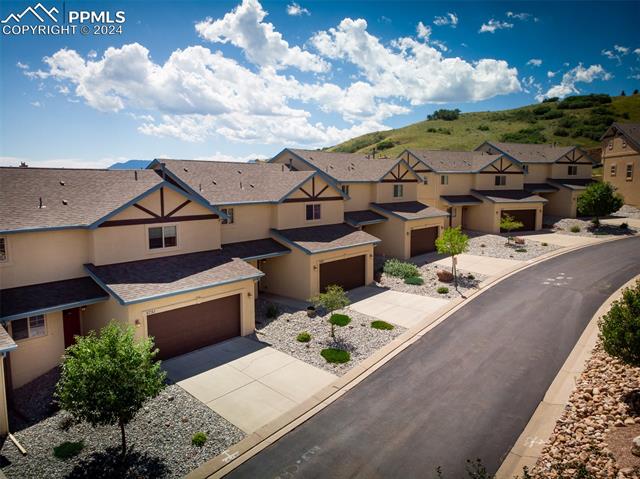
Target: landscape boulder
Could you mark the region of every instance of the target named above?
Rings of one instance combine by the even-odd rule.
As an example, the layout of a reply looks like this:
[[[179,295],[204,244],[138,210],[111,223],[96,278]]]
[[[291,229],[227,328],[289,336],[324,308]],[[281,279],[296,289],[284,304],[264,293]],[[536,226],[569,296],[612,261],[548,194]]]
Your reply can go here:
[[[437,272],[437,276],[440,282],[449,283],[453,281],[454,277],[452,273],[446,270],[438,270]]]

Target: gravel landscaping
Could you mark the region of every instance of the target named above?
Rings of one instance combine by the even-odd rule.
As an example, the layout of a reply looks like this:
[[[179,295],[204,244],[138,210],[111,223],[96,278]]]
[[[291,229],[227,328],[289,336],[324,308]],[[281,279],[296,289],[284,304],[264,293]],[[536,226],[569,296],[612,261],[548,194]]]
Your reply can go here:
[[[625,229],[618,226],[612,225],[601,224],[598,228],[594,228],[590,219],[568,218],[550,219],[549,222],[554,232],[578,236],[595,237],[609,235],[630,235],[639,231],[630,225]],[[572,228],[579,228],[579,231],[573,232]]]
[[[11,441],[5,441],[0,452],[2,472],[9,478],[48,478],[69,477],[73,478],[156,477],[181,477],[245,437],[244,433],[176,385],[167,386],[157,397],[149,401],[126,428],[127,440],[130,452],[124,465],[120,460],[120,429],[116,426],[93,428],[86,423],[75,423],[67,412],[59,411],[42,419],[50,410],[51,396],[58,372],[54,370],[33,383],[16,390],[15,398],[28,420],[22,423],[23,428],[13,434],[29,453],[23,457]],[[53,454],[53,448],[67,441],[72,442],[83,441],[84,447],[77,456],[65,460],[57,459]],[[193,446],[190,440],[196,432],[206,432],[207,440],[203,447]],[[50,385],[47,391],[42,385]],[[34,423],[36,417],[42,418]]]
[[[623,217],[631,218],[640,219],[640,209],[634,207],[629,205],[624,205],[621,209],[616,212],[612,214],[612,216]]]
[[[635,399],[635,407],[630,407],[633,402],[629,393],[640,388],[640,368],[629,366],[611,357],[598,344],[579,379],[565,411],[559,420],[532,473],[535,478],[615,478],[640,478],[640,458],[631,454],[631,437],[640,436],[640,398]]]
[[[479,234],[467,233],[470,237],[468,254],[506,259],[527,260],[532,259],[560,248],[559,246],[548,244],[545,246],[542,242],[530,240],[527,236],[521,236],[525,241],[524,245],[515,244],[512,240],[511,244],[507,245],[507,239],[505,236],[490,234]],[[516,251],[522,249],[527,251]]]
[[[306,311],[300,311],[285,305],[273,303],[260,298],[256,302],[256,334],[257,339],[281,351],[312,365],[326,370],[337,375],[342,375],[396,337],[404,332],[405,328],[396,325],[392,330],[383,330],[372,328],[370,323],[376,319],[347,308],[335,312],[347,314],[352,320],[346,327],[336,327],[336,340],[331,339],[331,329],[328,320],[329,315],[318,315],[314,318],[308,318]],[[346,350],[351,354],[351,360],[343,364],[328,363],[319,353],[325,348],[336,348]],[[267,318],[267,309],[270,304],[276,304],[278,311],[277,318]],[[298,334],[307,331],[311,336],[310,342],[300,342],[296,340]]]

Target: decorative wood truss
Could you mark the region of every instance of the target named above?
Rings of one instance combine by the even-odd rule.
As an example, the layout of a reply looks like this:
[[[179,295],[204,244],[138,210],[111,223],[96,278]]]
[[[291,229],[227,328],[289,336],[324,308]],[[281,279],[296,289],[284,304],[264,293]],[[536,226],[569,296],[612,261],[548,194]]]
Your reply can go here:
[[[577,164],[586,165],[592,165],[592,162],[586,159],[585,155],[579,149],[574,149],[569,152],[556,161],[557,164],[562,164],[579,165]]]
[[[164,188],[159,188],[160,210],[160,215],[143,206],[135,203],[132,206],[150,216],[146,218],[141,218],[117,220],[106,221],[98,227],[124,226],[145,224],[168,223],[214,219],[218,218],[218,214],[206,214],[179,216],[173,216],[193,201],[187,199],[169,212],[165,213]]]
[[[399,183],[414,183],[418,181],[417,179],[413,178],[405,178],[411,171],[405,167],[405,171],[401,173],[401,168],[402,164],[398,163],[380,182]],[[390,174],[391,178],[387,178]]]
[[[420,160],[416,158],[411,154],[407,152],[407,156],[406,160],[407,162],[415,173],[428,173],[433,171],[428,167]],[[414,164],[411,164],[411,160],[413,157]]]
[[[320,187],[316,185],[316,178],[314,175],[311,179],[311,192],[307,191],[308,185],[306,190],[303,186],[297,189],[301,192],[306,196],[298,198],[287,198],[282,201],[286,203],[303,202],[337,201],[343,200],[343,196],[320,196],[331,187],[327,184],[320,188]]]
[[[490,174],[494,175],[498,174],[502,175],[513,174],[524,174],[522,170],[517,170],[515,166],[512,162],[507,160],[503,157],[500,158],[489,165],[486,168],[479,172],[481,174]]]

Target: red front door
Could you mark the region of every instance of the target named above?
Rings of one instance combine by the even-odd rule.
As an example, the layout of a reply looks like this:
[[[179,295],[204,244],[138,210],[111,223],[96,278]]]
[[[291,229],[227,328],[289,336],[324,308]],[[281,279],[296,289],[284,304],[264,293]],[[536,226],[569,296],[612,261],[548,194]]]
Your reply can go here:
[[[64,346],[66,348],[74,344],[75,344],[75,336],[81,334],[80,317],[80,308],[74,308],[73,309],[63,310]]]

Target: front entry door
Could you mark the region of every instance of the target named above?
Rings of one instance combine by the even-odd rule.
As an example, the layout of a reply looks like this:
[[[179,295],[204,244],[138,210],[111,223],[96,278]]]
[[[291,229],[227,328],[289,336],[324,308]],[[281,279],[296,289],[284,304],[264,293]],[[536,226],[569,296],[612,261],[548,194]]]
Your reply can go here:
[[[81,335],[80,316],[80,308],[74,308],[72,309],[64,310],[63,313],[64,346],[66,348],[74,344],[75,344],[75,335]]]

